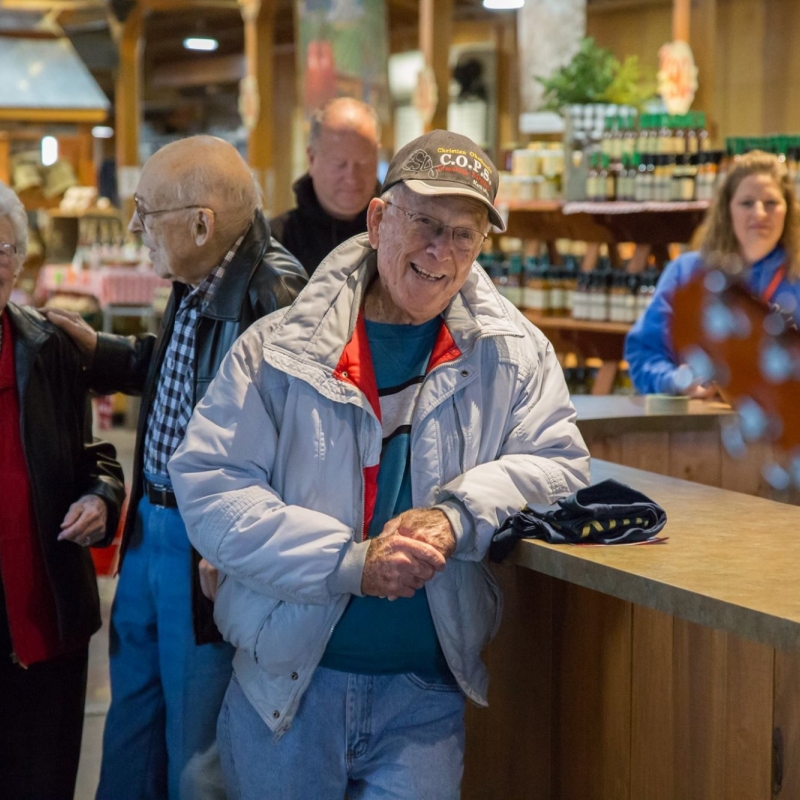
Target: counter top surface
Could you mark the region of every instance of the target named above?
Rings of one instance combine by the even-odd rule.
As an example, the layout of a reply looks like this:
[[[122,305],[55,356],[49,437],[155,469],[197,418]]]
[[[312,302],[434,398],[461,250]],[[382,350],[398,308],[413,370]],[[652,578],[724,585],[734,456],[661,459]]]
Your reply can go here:
[[[680,413],[654,414],[646,413],[644,396],[605,395],[607,396],[579,395],[570,397],[578,415],[578,426],[582,431],[601,432],[613,434],[628,431],[644,430],[653,431],[661,430],[674,431],[704,429],[718,426],[721,418],[732,417],[734,413],[729,405],[721,402],[698,400],[690,400],[688,411]]]
[[[593,483],[612,477],[641,491],[665,508],[668,521],[663,533],[670,538],[665,544],[626,546],[594,546],[550,545],[540,541],[522,540],[511,557],[519,565],[616,597],[783,649],[800,650],[800,512],[797,507],[739,493],[663,476],[602,461],[592,461]]]

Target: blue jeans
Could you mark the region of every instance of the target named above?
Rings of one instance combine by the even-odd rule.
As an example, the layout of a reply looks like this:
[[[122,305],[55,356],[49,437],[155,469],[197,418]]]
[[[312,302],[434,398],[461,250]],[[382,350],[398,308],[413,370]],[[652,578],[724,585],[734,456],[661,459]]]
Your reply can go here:
[[[178,509],[151,505],[145,496],[139,503],[136,529],[126,552],[112,610],[110,636],[111,703],[105,726],[98,800],[189,800],[199,795],[224,797],[215,742],[216,721],[232,669],[233,648],[228,644],[195,645],[192,622],[190,545]],[[216,793],[206,794],[215,783],[219,786]]]
[[[464,696],[455,685],[427,685],[414,675],[362,675],[317,668],[290,729],[277,741],[242,691],[234,675],[226,694],[218,724],[218,743],[229,800],[343,800],[346,792],[350,800],[459,800],[464,746]]]

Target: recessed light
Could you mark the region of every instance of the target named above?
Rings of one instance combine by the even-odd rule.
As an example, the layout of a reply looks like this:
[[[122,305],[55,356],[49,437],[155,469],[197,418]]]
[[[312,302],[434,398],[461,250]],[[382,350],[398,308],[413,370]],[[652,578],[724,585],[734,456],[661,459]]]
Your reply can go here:
[[[186,49],[200,51],[215,51],[218,47],[218,41],[210,37],[191,37],[184,39],[183,44]]]
[[[522,8],[524,5],[524,0],[483,0],[483,6],[488,9],[493,10],[510,10]]]

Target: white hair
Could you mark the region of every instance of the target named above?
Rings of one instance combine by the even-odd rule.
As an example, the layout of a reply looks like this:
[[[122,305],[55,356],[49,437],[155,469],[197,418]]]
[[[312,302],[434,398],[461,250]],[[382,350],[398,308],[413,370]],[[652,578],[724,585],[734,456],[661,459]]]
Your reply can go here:
[[[27,254],[28,240],[28,224],[27,215],[23,205],[13,190],[0,181],[0,217],[6,217],[11,221],[14,231],[16,252],[17,265],[15,271],[15,275],[21,271]]]

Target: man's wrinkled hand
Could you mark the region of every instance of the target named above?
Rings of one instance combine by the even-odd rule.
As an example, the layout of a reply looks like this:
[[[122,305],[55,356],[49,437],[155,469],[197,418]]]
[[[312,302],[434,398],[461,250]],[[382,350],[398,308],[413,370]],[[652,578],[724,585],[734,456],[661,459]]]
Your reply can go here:
[[[386,527],[392,526],[400,535],[424,542],[438,550],[444,558],[450,557],[456,549],[456,539],[451,525],[446,515],[440,509],[431,509],[415,508],[402,513],[388,523]]]
[[[89,494],[82,497],[71,505],[61,525],[61,532],[58,537],[58,541],[70,541],[85,547],[91,546],[104,538],[106,530],[108,509],[105,501],[97,495]]]
[[[216,597],[219,581],[219,571],[209,562],[203,558],[198,565],[199,579],[201,590],[205,597],[213,602]]]
[[[361,587],[363,594],[393,599],[397,597],[410,597],[438,572],[444,569],[445,559],[438,550],[425,542],[395,533],[385,532],[371,540],[367,554],[362,579]]]
[[[41,311],[50,322],[63,330],[77,345],[83,358],[84,365],[89,366],[92,362],[96,351],[98,336],[96,331],[84,321],[82,317],[75,312],[52,308],[46,308]]]

